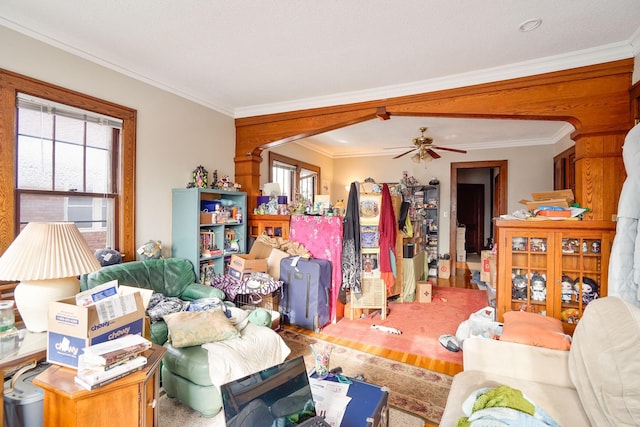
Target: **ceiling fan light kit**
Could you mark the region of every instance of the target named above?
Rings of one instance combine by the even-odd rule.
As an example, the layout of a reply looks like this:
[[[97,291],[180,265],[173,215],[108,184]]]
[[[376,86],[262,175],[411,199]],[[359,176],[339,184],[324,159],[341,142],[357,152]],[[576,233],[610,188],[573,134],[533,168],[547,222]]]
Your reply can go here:
[[[415,151],[415,153],[410,159],[418,164],[421,160],[430,161],[441,157],[434,149],[450,151],[465,154],[467,150],[463,150],[433,145],[433,139],[424,135],[428,127],[420,127],[421,136],[411,139],[414,147],[409,150],[392,158],[397,159]]]

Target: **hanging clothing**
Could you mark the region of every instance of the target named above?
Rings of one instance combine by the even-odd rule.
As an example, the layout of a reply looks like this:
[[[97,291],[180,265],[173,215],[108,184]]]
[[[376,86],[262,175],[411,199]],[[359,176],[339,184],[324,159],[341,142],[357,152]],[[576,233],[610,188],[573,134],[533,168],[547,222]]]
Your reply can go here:
[[[381,210],[379,222],[379,231],[380,235],[379,242],[380,252],[379,256],[380,260],[380,270],[382,279],[384,280],[387,288],[388,294],[392,294],[395,283],[395,279],[392,266],[391,261],[395,259],[395,249],[397,233],[397,224],[388,185],[385,182],[382,189],[382,195]]]
[[[359,194],[359,183],[353,181],[351,184],[346,207],[346,212],[343,218],[343,232],[342,269],[342,290],[350,289],[352,293],[358,296],[362,294],[361,242],[360,229]]]
[[[608,295],[618,297],[640,307],[640,232],[639,228],[640,214],[640,163],[640,124],[638,124],[626,135],[623,150],[623,159],[627,175],[623,185],[618,206],[616,232],[611,250],[608,277]]]

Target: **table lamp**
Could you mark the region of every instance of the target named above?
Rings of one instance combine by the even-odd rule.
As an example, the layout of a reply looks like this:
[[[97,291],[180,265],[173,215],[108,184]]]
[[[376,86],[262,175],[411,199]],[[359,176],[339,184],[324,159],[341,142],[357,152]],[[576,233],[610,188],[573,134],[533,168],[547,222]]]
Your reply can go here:
[[[27,329],[32,332],[43,332],[47,330],[49,302],[73,296],[79,292],[79,281],[77,276],[99,270],[101,266],[75,224],[71,222],[44,223],[40,222],[29,222],[0,258],[0,280],[11,280],[20,281],[14,292],[14,300]]]

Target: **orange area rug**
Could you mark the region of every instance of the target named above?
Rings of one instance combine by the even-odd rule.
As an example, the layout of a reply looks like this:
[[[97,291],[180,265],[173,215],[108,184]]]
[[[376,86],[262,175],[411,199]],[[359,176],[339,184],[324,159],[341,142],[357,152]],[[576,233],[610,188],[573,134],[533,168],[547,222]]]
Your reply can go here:
[[[414,355],[435,361],[431,364],[422,362],[417,364],[442,372],[453,374],[462,370],[462,352],[450,352],[437,341],[441,334],[455,334],[458,325],[472,313],[487,306],[487,296],[485,291],[468,289],[440,287],[434,287],[431,303],[406,303],[392,302],[388,304],[388,314],[385,320],[381,319],[379,311],[375,312],[364,318],[353,320],[342,318],[337,323],[328,325],[322,329],[321,334],[334,339],[356,342],[364,345],[388,349],[401,353]],[[403,334],[397,335],[370,328],[372,325],[381,325],[398,329]],[[439,368],[439,362],[449,367]]]

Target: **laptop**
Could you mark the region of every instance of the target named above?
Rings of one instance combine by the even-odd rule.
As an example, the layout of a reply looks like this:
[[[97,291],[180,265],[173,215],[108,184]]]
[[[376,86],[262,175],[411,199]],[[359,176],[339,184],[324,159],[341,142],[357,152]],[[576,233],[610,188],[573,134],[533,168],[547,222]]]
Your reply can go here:
[[[323,418],[316,413],[304,359],[301,356],[225,384],[220,388],[227,427],[270,427],[274,426],[283,427],[293,426],[310,427],[331,427]]]

